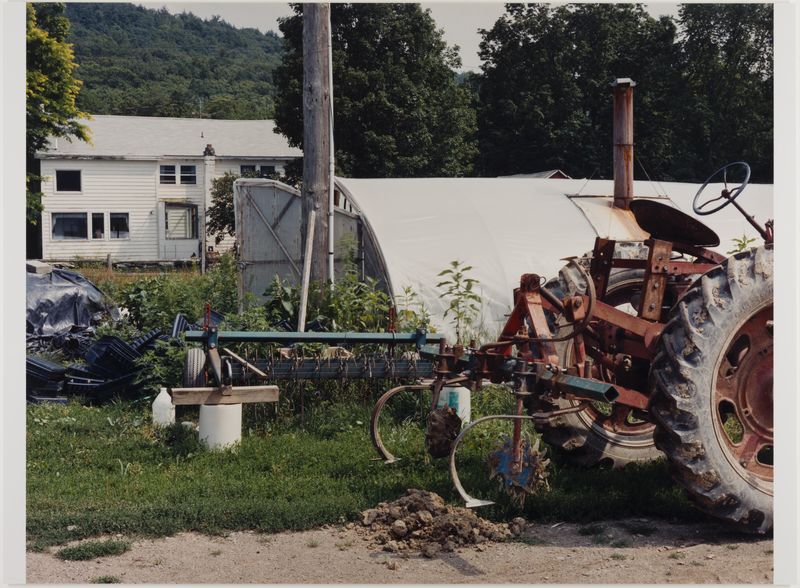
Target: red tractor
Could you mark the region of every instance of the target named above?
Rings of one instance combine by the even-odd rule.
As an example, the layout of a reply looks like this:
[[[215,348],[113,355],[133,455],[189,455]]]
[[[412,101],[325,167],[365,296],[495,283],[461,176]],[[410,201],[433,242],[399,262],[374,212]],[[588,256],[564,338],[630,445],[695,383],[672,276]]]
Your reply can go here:
[[[524,274],[514,294],[514,307],[497,341],[479,347],[428,348],[422,353],[437,360],[436,378],[431,385],[434,397],[426,432],[427,447],[433,455],[449,455],[454,483],[469,507],[491,503],[470,497],[460,484],[455,465],[456,447],[471,428],[489,419],[511,419],[514,423],[514,435],[490,457],[493,475],[518,497],[537,489],[546,476],[547,460],[521,434],[522,421],[532,420],[546,442],[560,450],[571,461],[585,465],[605,464],[614,467],[667,455],[674,476],[701,510],[754,532],[768,532],[773,526],[773,222],[762,227],[735,202],[749,182],[750,167],[741,162],[722,167],[705,182],[692,203],[696,214],[706,215],[733,204],[764,238],[764,245],[725,257],[707,248],[720,245],[716,233],[693,217],[654,199],[634,199],[627,204],[638,225],[651,236],[644,242],[618,242],[597,237],[592,253],[569,262],[554,279],[544,284],[537,274]],[[463,427],[451,408],[435,409],[442,386],[470,381],[477,390],[485,379],[495,383],[510,382],[517,402],[516,414],[485,417]],[[703,199],[708,185],[718,177],[724,185],[719,196]],[[372,423],[385,403],[397,388],[380,399]],[[374,426],[378,451],[390,459]],[[736,187],[728,187],[732,176],[737,176]]]

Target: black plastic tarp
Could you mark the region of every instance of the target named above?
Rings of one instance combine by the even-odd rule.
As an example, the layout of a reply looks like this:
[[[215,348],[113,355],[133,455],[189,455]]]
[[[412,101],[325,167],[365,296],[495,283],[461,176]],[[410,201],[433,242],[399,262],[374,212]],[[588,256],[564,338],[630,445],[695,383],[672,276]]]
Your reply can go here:
[[[106,303],[103,293],[85,277],[75,272],[61,269],[54,269],[49,273],[43,274],[27,273],[27,334],[48,336],[67,333],[71,331],[85,329],[97,323],[104,312],[108,312],[113,320],[119,320],[119,312],[117,308]]]

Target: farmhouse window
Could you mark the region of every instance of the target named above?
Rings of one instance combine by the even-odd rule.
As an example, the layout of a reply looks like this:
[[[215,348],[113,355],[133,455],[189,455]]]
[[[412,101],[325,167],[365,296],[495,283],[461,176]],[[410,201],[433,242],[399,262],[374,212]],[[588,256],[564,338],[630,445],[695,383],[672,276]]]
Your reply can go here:
[[[165,230],[167,239],[197,239],[197,205],[167,203],[165,206]]]
[[[112,239],[125,239],[129,238],[129,213],[110,213],[110,235]]]
[[[276,169],[274,165],[261,165],[260,168],[260,173],[262,177],[266,177],[271,174],[275,173]]]
[[[160,184],[176,184],[176,165],[160,165]]]
[[[105,234],[104,227],[104,213],[92,213],[92,223],[91,227],[92,231],[91,233],[93,239],[103,239]]]
[[[180,184],[188,184],[195,185],[197,182],[196,165],[180,165]]]
[[[87,239],[87,215],[85,212],[73,213],[54,213],[52,215],[52,238],[55,240],[80,239]]]
[[[56,170],[56,192],[81,192],[81,170]]]
[[[240,165],[240,175],[244,177],[245,176],[251,176],[255,175],[256,169],[256,165]]]

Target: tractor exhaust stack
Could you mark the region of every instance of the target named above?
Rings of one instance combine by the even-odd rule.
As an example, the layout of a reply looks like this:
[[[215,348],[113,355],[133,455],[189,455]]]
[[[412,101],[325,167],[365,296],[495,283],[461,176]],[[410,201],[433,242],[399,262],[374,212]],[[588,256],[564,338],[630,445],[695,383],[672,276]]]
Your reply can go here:
[[[613,206],[628,211],[630,203],[633,198],[633,89],[637,83],[629,78],[618,78],[611,83],[613,90],[613,153],[614,195]]]

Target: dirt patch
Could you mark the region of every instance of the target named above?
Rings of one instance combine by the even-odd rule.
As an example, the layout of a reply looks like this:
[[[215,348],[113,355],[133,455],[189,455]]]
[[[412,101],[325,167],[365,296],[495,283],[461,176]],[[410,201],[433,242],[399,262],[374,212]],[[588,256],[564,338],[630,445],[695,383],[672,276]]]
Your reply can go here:
[[[403,552],[420,553],[426,557],[431,558],[441,551],[448,553],[465,546],[478,546],[489,541],[502,541],[512,536],[512,526],[518,535],[522,529],[520,524],[496,524],[477,516],[474,511],[463,508],[448,506],[438,494],[422,490],[412,489],[391,503],[381,502],[376,508],[364,511],[358,532],[371,540],[370,545],[391,553]]]
[[[773,539],[736,534],[717,524],[671,524],[661,520],[632,519],[587,525],[527,523],[522,534],[500,542],[491,541],[440,552],[430,559],[409,549],[392,553],[375,544],[373,531],[358,523],[306,531],[266,535],[240,531],[221,537],[185,533],[154,540],[134,540],[132,550],[122,555],[78,562],[61,561],[53,555],[59,548],[52,548],[46,553],[27,553],[27,583],[87,583],[107,575],[126,583],[459,583],[546,583],[579,584],[587,583],[734,584],[772,582]]]

